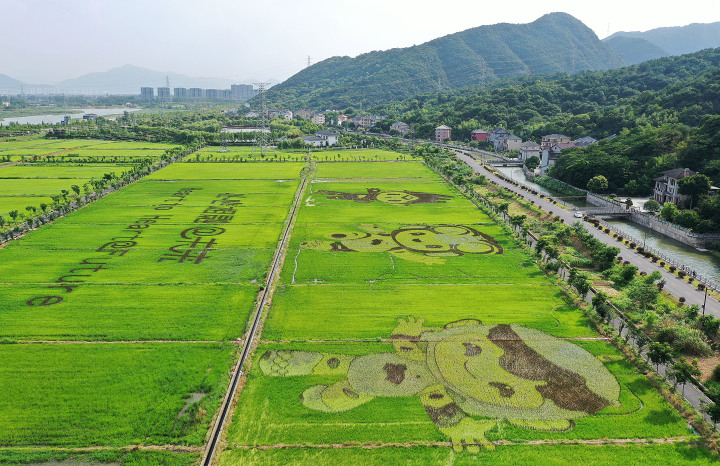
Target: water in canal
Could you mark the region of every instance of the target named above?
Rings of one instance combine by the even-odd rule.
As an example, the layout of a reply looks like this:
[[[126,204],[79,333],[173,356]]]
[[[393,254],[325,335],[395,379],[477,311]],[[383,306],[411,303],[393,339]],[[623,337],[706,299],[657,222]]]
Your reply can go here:
[[[720,284],[720,258],[708,252],[703,252],[660,234],[633,222],[615,218],[603,218],[602,220],[611,225],[626,236],[634,238],[638,243],[662,252],[662,255],[678,264],[687,266],[690,270],[694,270],[700,275]],[[495,167],[497,171],[514,180],[522,183],[538,192],[555,197],[559,194],[554,192],[527,180],[521,168],[515,167]],[[566,203],[582,207],[586,206],[586,202],[573,199],[565,199]]]
[[[81,111],[82,113],[56,114],[37,115],[18,117],[11,117],[0,119],[0,125],[7,125],[11,123],[24,124],[57,124],[63,121],[66,115],[74,119],[81,119],[85,113],[93,113],[100,116],[115,115],[122,115],[124,111],[133,112],[138,111],[141,109],[133,108],[107,108],[103,109],[91,108],[86,109],[77,109],[74,111]]]

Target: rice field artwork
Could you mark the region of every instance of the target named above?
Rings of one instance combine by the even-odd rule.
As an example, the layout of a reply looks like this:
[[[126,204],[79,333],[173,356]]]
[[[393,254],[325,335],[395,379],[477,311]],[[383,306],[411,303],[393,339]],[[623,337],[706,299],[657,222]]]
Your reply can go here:
[[[386,252],[403,259],[431,264],[444,263],[444,258],[461,256],[465,254],[503,254],[503,249],[494,238],[467,225],[442,224],[444,225],[415,225],[403,226],[392,231],[387,231],[376,225],[361,225],[359,231],[341,231],[328,235],[327,240],[313,240],[302,243],[302,247],[307,249],[343,252]]]
[[[358,203],[369,203],[378,202],[393,205],[403,205],[443,203],[453,198],[452,196],[439,194],[401,190],[392,190],[386,191],[376,188],[366,188],[367,193],[357,193],[323,190],[316,191],[316,194],[325,195],[327,199],[336,200],[349,200]]]
[[[260,358],[260,368],[265,376],[282,377],[321,375],[337,375],[344,378],[331,385],[315,385],[307,388],[298,396],[301,403],[312,410],[331,413],[346,412],[380,397],[417,397],[434,425],[453,442],[453,449],[479,453],[481,446],[489,450],[494,448],[485,435],[501,420],[518,427],[542,431],[566,431],[575,428],[574,420],[597,413],[607,407],[619,407],[620,384],[599,359],[581,347],[538,330],[514,324],[484,325],[479,320],[469,319],[449,323],[441,328],[424,326],[424,318],[400,318],[390,337],[396,352],[377,353],[358,356],[294,350],[268,350]]]

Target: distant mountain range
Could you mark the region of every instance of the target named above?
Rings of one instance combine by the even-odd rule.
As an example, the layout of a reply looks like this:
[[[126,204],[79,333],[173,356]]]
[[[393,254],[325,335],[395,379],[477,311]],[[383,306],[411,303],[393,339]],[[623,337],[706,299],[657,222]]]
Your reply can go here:
[[[169,78],[171,87],[194,87],[216,89],[227,89],[232,84],[243,84],[230,79],[206,77],[192,77],[171,72],[161,72],[131,65],[125,65],[102,72],[89,73],[76,78],[64,80],[52,85],[37,85],[24,83],[5,75],[0,74],[0,92],[19,92],[22,85],[25,89],[32,88],[55,89],[65,92],[81,92],[97,94],[118,94],[139,95],[141,86],[155,87],[163,87],[166,83],[166,78]]]
[[[596,36],[594,32],[577,19],[565,13],[550,13],[529,24],[500,24],[477,27],[436,39],[417,46],[372,52],[352,58],[348,57],[333,57],[305,69],[268,91],[268,100],[285,106],[322,108],[327,106],[337,108],[362,104],[367,106],[393,100],[399,100],[423,93],[449,90],[471,85],[482,84],[511,76],[561,72],[574,73],[585,70],[603,70],[622,66],[626,63]]]
[[[720,47],[720,22],[702,24],[696,23],[681,27],[669,27],[659,28],[643,32],[636,31],[632,32],[617,32],[604,39],[605,44],[622,57],[629,64],[635,64],[652,59],[668,56],[688,54],[704,49]]]

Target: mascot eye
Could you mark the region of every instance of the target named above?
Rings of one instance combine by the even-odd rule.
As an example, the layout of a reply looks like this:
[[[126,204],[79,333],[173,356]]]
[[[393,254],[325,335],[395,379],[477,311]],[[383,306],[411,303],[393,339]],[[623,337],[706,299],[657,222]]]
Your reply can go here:
[[[332,234],[331,236],[334,238],[344,238],[348,235],[344,234],[341,234],[340,233],[336,234]]]
[[[378,245],[382,243],[382,240],[378,239],[375,239],[371,241],[371,244],[374,245]]]
[[[410,234],[413,236],[421,236],[425,235],[425,232],[414,232]]]

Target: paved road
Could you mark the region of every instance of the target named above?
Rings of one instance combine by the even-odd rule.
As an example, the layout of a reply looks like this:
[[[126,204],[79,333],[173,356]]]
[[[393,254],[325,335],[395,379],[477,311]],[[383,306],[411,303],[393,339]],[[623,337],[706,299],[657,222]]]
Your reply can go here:
[[[658,270],[666,281],[665,290],[676,297],[686,297],[686,304],[697,304],[702,308],[706,294],[688,282],[651,262],[646,258],[596,228],[586,224],[588,231],[605,244],[620,248],[620,256],[625,260],[638,267],[639,271],[643,271],[648,274]],[[547,211],[551,211],[562,219],[569,225],[579,220],[573,217],[574,211],[565,209],[549,202],[547,198],[543,199],[504,181],[487,170],[478,162],[471,157],[461,154],[455,154],[477,172],[483,174],[503,187],[520,194],[527,199],[535,201],[536,205]],[[705,312],[720,319],[720,303],[708,295]]]

